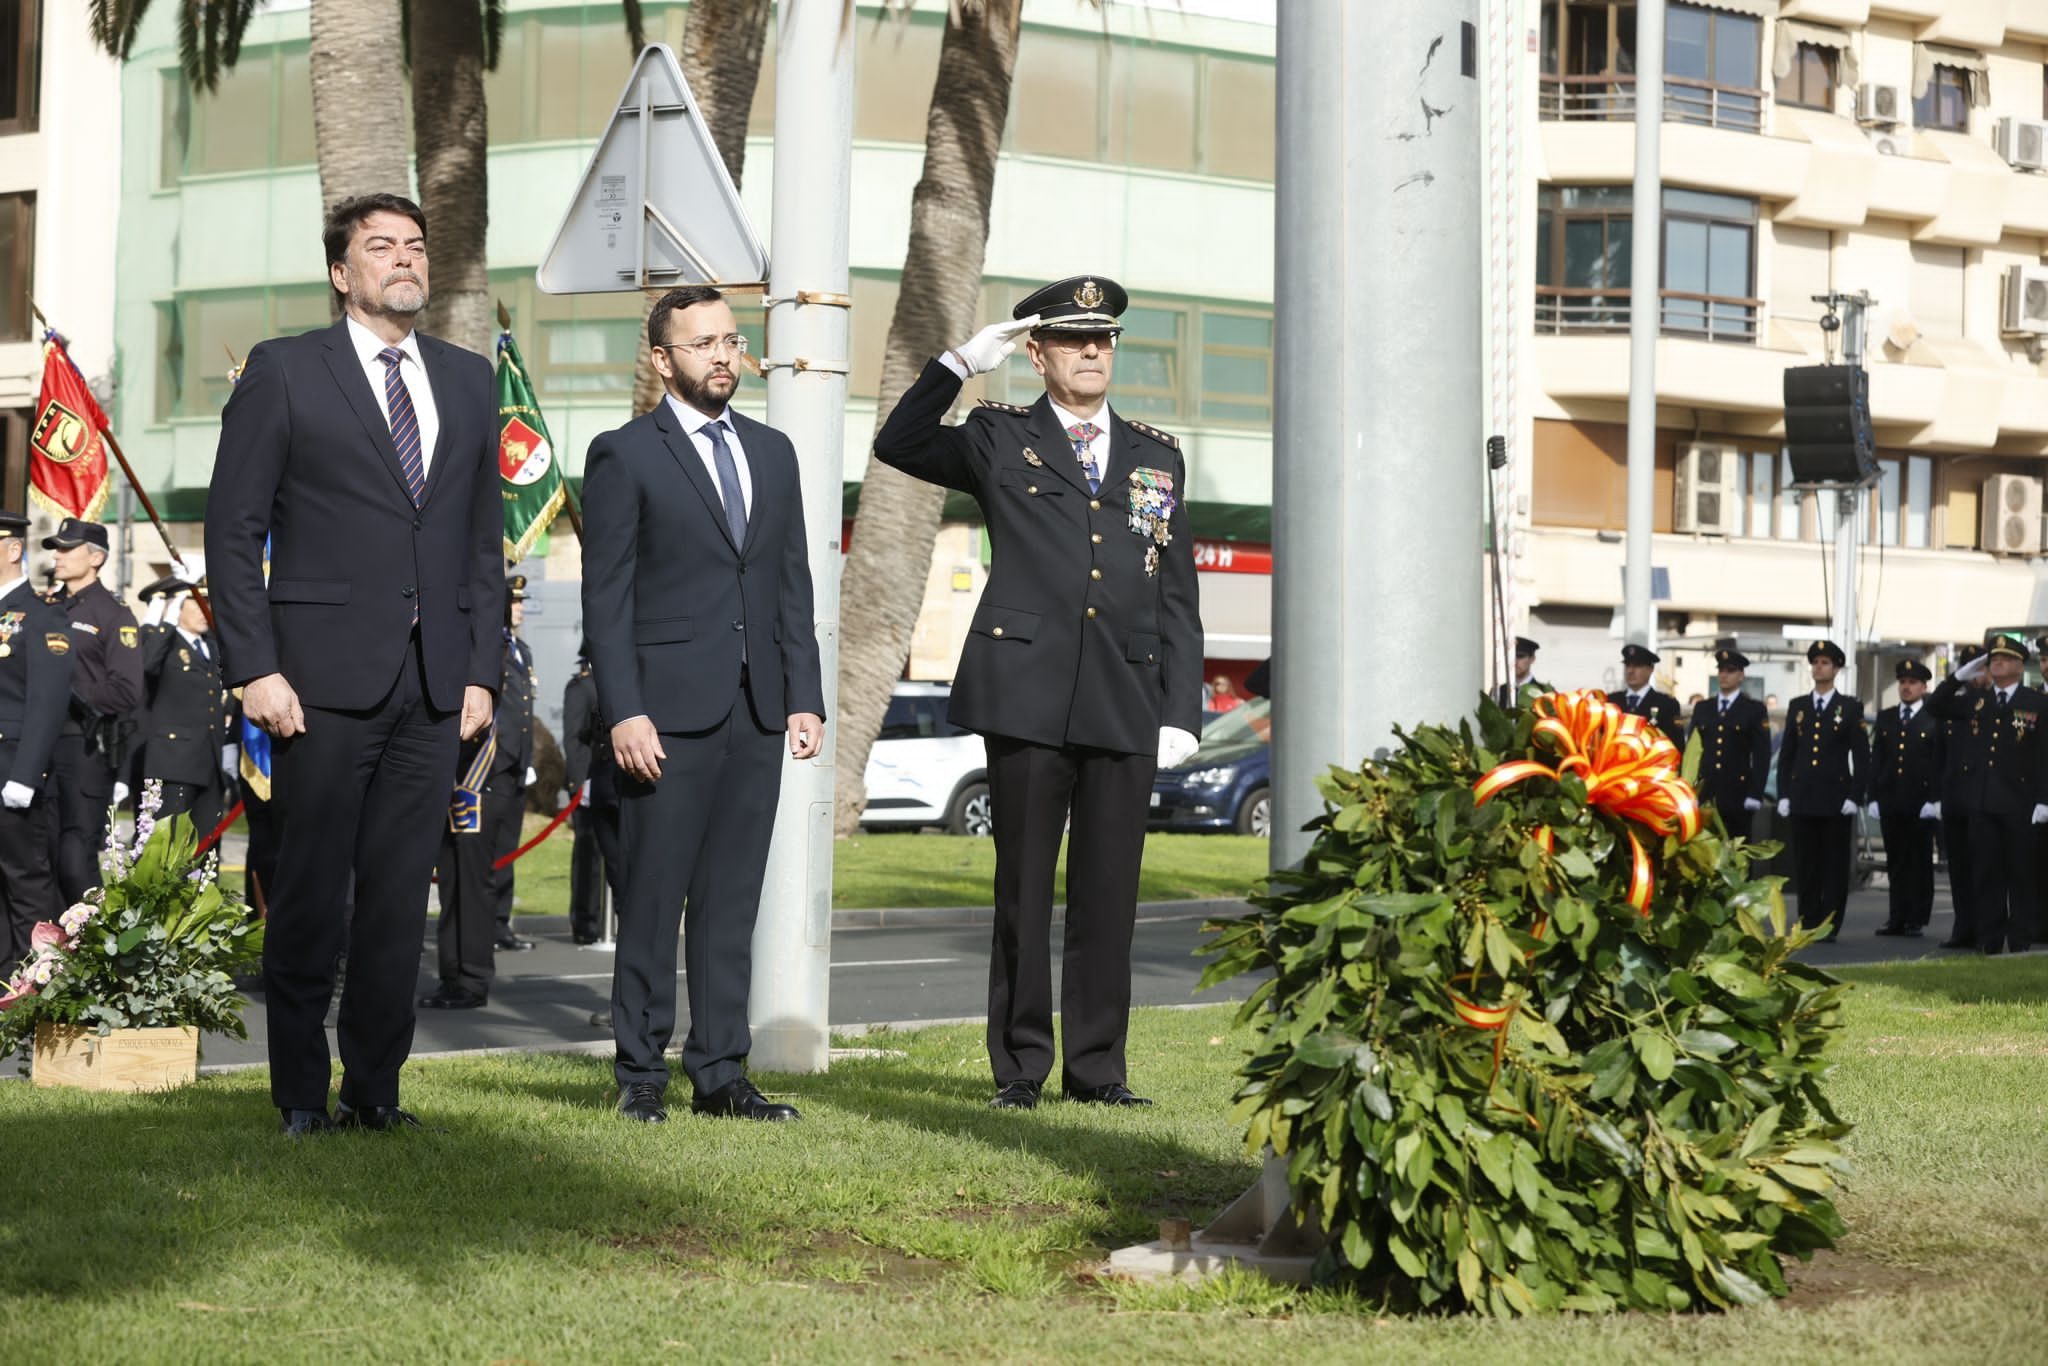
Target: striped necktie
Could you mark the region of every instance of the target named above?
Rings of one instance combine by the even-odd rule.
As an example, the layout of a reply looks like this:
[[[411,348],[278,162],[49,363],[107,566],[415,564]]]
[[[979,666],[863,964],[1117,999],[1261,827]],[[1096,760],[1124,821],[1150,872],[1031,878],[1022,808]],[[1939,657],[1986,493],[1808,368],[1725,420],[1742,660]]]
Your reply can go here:
[[[1083,421],[1072,425],[1065,429],[1071,440],[1077,460],[1081,463],[1091,494],[1098,493],[1100,488],[1100,475],[1093,459],[1090,447],[1093,439],[1103,431],[1097,424]]]
[[[392,439],[405,477],[408,492],[416,508],[424,500],[425,478],[418,419],[409,391],[400,373],[400,366],[406,355],[398,348],[390,347],[379,352],[377,358],[386,365],[385,386],[386,406]]]

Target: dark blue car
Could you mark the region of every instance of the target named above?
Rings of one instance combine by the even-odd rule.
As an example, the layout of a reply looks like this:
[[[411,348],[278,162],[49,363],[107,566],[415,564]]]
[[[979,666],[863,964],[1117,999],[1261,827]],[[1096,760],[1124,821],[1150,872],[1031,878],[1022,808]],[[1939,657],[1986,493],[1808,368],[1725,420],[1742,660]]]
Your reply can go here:
[[[1156,774],[1148,828],[1160,830],[1234,832],[1270,838],[1271,812],[1270,700],[1256,697],[1204,724],[1200,747],[1193,757],[1179,767]]]

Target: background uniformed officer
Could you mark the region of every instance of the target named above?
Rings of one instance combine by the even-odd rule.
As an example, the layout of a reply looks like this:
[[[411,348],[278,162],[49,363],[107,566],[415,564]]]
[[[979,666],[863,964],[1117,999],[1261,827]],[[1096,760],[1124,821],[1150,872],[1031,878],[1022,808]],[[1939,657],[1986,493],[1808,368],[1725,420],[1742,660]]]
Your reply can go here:
[[[1155,771],[1192,755],[1201,718],[1202,637],[1188,517],[1186,467],[1173,438],[1113,413],[1106,401],[1126,291],[1100,276],[1071,278],[1040,289],[1017,306],[1014,322],[992,325],[930,364],[898,403],[875,440],[875,455],[898,470],[976,497],[993,544],[993,567],[960,661],[948,708],[952,722],[986,737],[996,852],[988,1034],[997,1108],[1033,1108],[1054,1060],[1050,934],[1055,870],[1063,833],[1071,817],[1062,985],[1062,1089],[1070,1099],[1114,1105],[1145,1104],[1126,1085],[1125,1042],[1130,994],[1130,950],[1149,799]],[[941,423],[965,379],[996,369],[1028,331],[1028,353],[1047,390],[1030,408],[984,402],[956,428]]]
[[[1928,699],[1929,710],[1936,712],[1943,730],[1943,766],[1936,804],[1954,917],[1949,937],[1940,946],[1953,949],[1975,948],[1974,885],[1975,867],[1970,855],[1968,804],[1963,792],[1968,782],[1969,747],[1959,739],[1966,734],[1970,723],[1966,717],[1944,714]],[[1960,670],[1985,653],[1982,645],[1968,644],[1957,650],[1957,675],[1963,687],[1981,692],[1991,685],[1987,674],[1974,671],[1968,679],[1960,679]]]
[[[1742,691],[1749,660],[1737,649],[1728,646],[1715,651],[1718,694],[1695,705],[1688,733],[1700,740],[1695,786],[1700,797],[1715,807],[1729,836],[1742,838],[1750,835],[1752,814],[1760,810],[1769,774],[1771,749],[1769,715],[1763,703]]]
[[[535,942],[516,935],[512,927],[515,875],[513,863],[495,864],[518,848],[527,794],[536,777],[532,764],[535,687],[532,650],[517,634],[523,622],[528,594],[526,575],[509,575],[505,652],[496,719],[498,756],[485,792],[484,819],[493,854],[490,888],[495,920],[495,948],[507,951],[533,950]]]
[[[1778,814],[1788,820],[1794,861],[1794,882],[1801,925],[1810,929],[1828,924],[1827,941],[1838,937],[1848,894],[1854,815],[1866,799],[1871,763],[1869,744],[1861,700],[1839,693],[1833,684],[1847,657],[1835,642],[1823,640],[1810,645],[1807,656],[1815,690],[1793,698],[1788,706],[1785,738],[1779,752],[1777,772]]]
[[[227,806],[226,792],[231,776],[225,769],[231,758],[231,701],[223,687],[217,645],[207,632],[207,621],[189,582],[169,577],[142,589],[142,601],[160,600],[162,618],[142,627],[140,646],[147,696],[141,776],[163,783],[159,815],[189,814],[201,840],[214,829]]]
[[[1656,689],[1651,682],[1653,668],[1660,660],[1660,656],[1642,645],[1630,643],[1622,651],[1624,688],[1608,693],[1608,701],[1621,707],[1624,712],[1644,716],[1664,735],[1682,750],[1686,741],[1678,699]]]
[[[2048,823],[2048,696],[2022,683],[2028,647],[2017,636],[1997,635],[1986,653],[1943,681],[1931,700],[1934,711],[1959,723],[1951,741],[1961,752],[1960,798],[1967,813],[1973,881],[1972,907],[1977,947],[1986,955],[2026,949],[2031,944],[2035,897],[2034,826]],[[1979,674],[1988,675],[1991,687],[1980,692],[1964,686]]]
[[[609,727],[599,711],[596,686],[588,657],[579,656],[575,672],[564,689],[563,734],[567,789],[573,794],[582,790],[584,798],[570,816],[572,838],[569,911],[573,941],[581,945],[599,943],[604,933],[603,890],[609,885],[616,906],[623,892],[619,798],[616,771],[609,752]]]
[[[1901,660],[1895,669],[1900,702],[1879,712],[1872,726],[1872,780],[1868,815],[1881,823],[1889,888],[1889,916],[1877,934],[1919,937],[1931,917],[1933,893],[1933,847],[1942,765],[1943,734],[1940,721],[1923,701],[1932,672],[1918,660]]]
[[[145,691],[139,634],[134,615],[99,582],[98,572],[109,556],[109,536],[104,525],[67,517],[41,545],[54,552],[54,571],[62,590],[52,601],[68,618],[74,660],[71,707],[55,752],[52,779],[56,789],[51,819],[56,836],[56,868],[59,887],[67,901],[75,901],[100,883],[98,856],[103,845],[116,776]]]
[[[1537,697],[1553,690],[1548,685],[1537,681],[1533,673],[1536,656],[1540,648],[1539,644],[1530,638],[1517,636],[1515,640],[1514,666],[1515,672],[1512,682],[1499,685],[1496,690],[1496,701],[1504,708],[1526,707]]]
[[[68,706],[74,655],[64,615],[35,594],[24,573],[28,519],[14,512],[0,512],[0,778],[5,778],[0,790],[0,979],[7,977],[29,952],[33,927],[39,921],[56,920],[63,908],[51,866],[49,824],[43,806],[51,759]]]

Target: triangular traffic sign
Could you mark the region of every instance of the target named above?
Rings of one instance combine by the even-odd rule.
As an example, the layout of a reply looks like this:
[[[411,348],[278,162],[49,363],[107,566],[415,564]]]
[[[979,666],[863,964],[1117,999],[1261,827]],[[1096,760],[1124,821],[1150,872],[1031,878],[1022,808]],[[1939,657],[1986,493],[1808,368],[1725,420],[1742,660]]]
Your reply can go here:
[[[612,292],[700,283],[722,286],[765,283],[769,262],[670,48],[653,43],[642,50],[552,244],[537,271],[538,287],[549,293]]]

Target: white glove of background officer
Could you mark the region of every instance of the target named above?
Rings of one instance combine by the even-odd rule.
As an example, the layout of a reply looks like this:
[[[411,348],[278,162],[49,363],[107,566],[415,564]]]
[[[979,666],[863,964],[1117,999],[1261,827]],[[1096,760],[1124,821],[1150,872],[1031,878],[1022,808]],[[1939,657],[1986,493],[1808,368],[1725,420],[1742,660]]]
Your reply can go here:
[[[949,349],[941,360],[964,379],[993,371],[1015,352],[1018,338],[1040,324],[1040,315],[1035,314],[1027,318],[994,323],[978,332],[969,340]]]
[[[1852,799],[1845,799],[1842,808],[1841,814],[1845,816],[1853,816],[1857,813],[1858,807],[1856,802]],[[1871,814],[1876,815],[1874,808]]]
[[[129,797],[131,789],[125,782],[116,781],[113,786],[111,804],[117,807],[125,803]]]
[[[34,788],[14,781],[8,781],[0,791],[0,802],[4,802],[4,808],[12,810],[22,810],[30,806],[36,794]]]
[[[1789,798],[1780,798],[1777,804],[1777,813],[1780,818],[1789,818]]]
[[[1874,820],[1881,819],[1881,813],[1879,803],[1875,801],[1871,801],[1865,809],[1865,813],[1869,818]]]
[[[1968,682],[1988,672],[1989,654],[1976,656],[1968,663],[1957,669],[1954,676],[1960,681]]]
[[[1941,820],[1941,806],[1939,802],[1923,803],[1919,813],[1919,819],[1937,821]]]
[[[1168,726],[1160,728],[1159,739],[1158,770],[1165,771],[1176,768],[1193,756],[1199,747],[1200,741],[1195,735],[1180,728]]]
[[[1762,801],[1757,798],[1746,798],[1743,802],[1744,809],[1748,812],[1759,812],[1762,808]]]
[[[2032,812],[2031,823],[2035,825],[2048,824],[2048,804],[2036,804]]]

